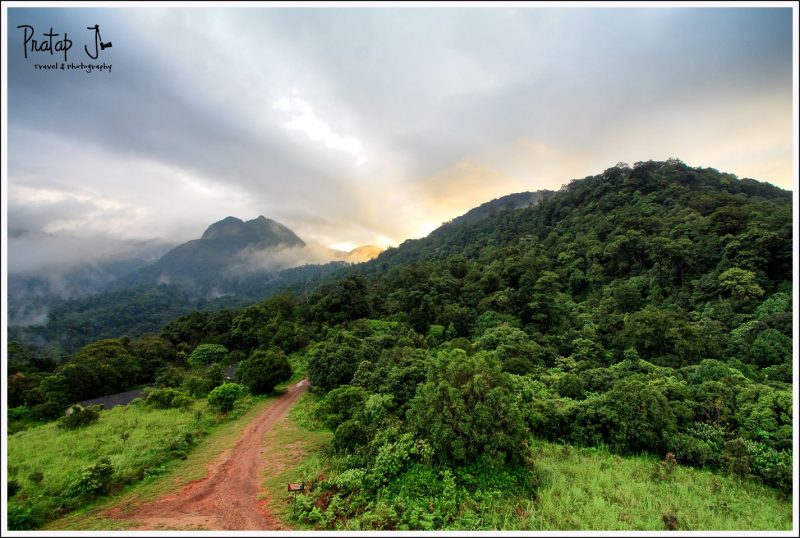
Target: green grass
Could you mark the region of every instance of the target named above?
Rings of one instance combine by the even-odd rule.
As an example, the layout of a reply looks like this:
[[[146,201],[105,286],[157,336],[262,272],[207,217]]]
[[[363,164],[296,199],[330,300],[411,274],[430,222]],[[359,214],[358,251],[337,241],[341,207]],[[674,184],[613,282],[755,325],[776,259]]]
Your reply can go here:
[[[20,483],[21,489],[9,504],[19,511],[31,510],[30,520],[37,525],[75,510],[66,517],[52,521],[46,528],[93,529],[125,528],[124,522],[104,518],[98,514],[118,499],[145,500],[155,498],[176,486],[204,476],[205,464],[236,440],[240,431],[267,403],[267,399],[248,397],[238,403],[230,415],[223,417],[206,409],[205,400],[196,401],[191,410],[156,410],[143,405],[122,406],[102,412],[99,422],[81,429],[70,431],[60,429],[55,422],[40,426],[9,436],[9,475]],[[107,455],[116,469],[110,497],[91,498],[70,496],[67,492],[83,470]],[[36,470],[44,476],[38,486],[28,478]],[[193,443],[181,445],[187,434],[192,434]],[[123,441],[122,432],[128,432],[128,438]],[[192,449],[194,441],[199,444]]]
[[[265,436],[265,443],[269,454],[262,484],[265,491],[264,497],[269,498],[269,509],[283,521],[291,520],[293,497],[287,490],[287,483],[305,481],[309,486],[315,480],[322,476],[326,466],[321,454],[323,448],[329,444],[332,434],[324,429],[311,417],[310,413],[316,399],[313,395],[306,393],[296,403],[287,417]],[[296,524],[292,523],[292,527],[300,527]]]
[[[581,449],[546,443],[535,443],[536,462],[544,474],[545,482],[535,499],[520,499],[519,506],[522,515],[515,524],[517,528],[528,530],[611,530],[665,530],[661,512],[675,512],[678,530],[790,530],[792,523],[792,500],[782,500],[776,490],[751,482],[705,470],[679,466],[669,480],[652,479],[652,473],[658,459],[650,457],[621,457],[600,449]]]

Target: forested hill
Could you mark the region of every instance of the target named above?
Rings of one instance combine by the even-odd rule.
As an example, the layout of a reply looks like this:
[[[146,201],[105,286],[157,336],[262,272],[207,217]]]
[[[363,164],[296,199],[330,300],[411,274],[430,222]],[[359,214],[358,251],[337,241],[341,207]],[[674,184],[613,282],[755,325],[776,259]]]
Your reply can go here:
[[[236,311],[197,313],[169,322],[159,337],[107,340],[87,346],[53,374],[37,370],[23,349],[15,349],[8,400],[38,416],[63,409],[60,405],[150,381],[167,366],[186,368],[185,358],[202,343],[220,344],[239,357],[297,353],[307,360],[312,388],[324,397],[319,412],[334,434],[333,449],[360,478],[358,485],[372,501],[413,468],[425,467],[431,480],[452,480],[477,460],[527,471],[529,436],[588,446],[604,445],[619,453],[674,454],[678,462],[727,469],[743,476],[753,475],[785,492],[790,490],[792,425],[792,194],[765,183],[672,161],[617,165],[599,175],[572,182],[534,207],[504,211],[473,222],[443,227],[425,239],[410,241],[323,283],[317,291],[300,295],[284,294]],[[337,509],[362,513],[365,505],[343,499]]]
[[[585,242],[591,237],[604,244],[609,237],[617,239],[615,231],[640,233],[643,240],[656,237],[674,222],[675,218],[660,221],[659,217],[682,209],[682,215],[697,220],[705,228],[694,231],[695,236],[710,233],[721,237],[730,234],[737,235],[750,225],[770,227],[774,218],[779,220],[791,215],[792,194],[768,183],[744,179],[709,168],[692,168],[676,160],[665,162],[650,161],[638,163],[632,168],[622,162],[598,175],[572,181],[553,196],[551,191],[538,191],[519,195],[541,195],[533,204],[513,204],[514,211],[509,211],[509,204],[494,204],[495,212],[484,211],[482,220],[465,218],[480,207],[451,222],[460,222],[463,226],[444,225],[425,238],[405,241],[399,248],[390,248],[378,258],[358,268],[365,272],[384,270],[411,262],[438,259],[459,254],[476,259],[486,246],[514,245],[534,236],[543,241],[551,231],[568,231],[576,236],[589,234],[580,241]],[[683,227],[666,234],[677,237],[686,235]],[[791,229],[785,230],[783,239],[791,242]],[[754,202],[761,210],[753,213],[748,208]],[[773,209],[782,208],[778,215],[772,215]],[[652,204],[660,206],[657,214]],[[648,257],[641,269],[647,268]]]

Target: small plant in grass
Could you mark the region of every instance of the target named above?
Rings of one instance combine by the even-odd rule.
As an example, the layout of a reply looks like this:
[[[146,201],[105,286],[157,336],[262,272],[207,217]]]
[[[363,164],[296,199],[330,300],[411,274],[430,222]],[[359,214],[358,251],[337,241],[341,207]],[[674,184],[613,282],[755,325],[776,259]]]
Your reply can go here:
[[[667,481],[671,480],[675,470],[678,466],[677,460],[672,452],[668,452],[665,457],[665,459],[657,463],[654,468],[652,475],[655,480]]]
[[[41,483],[44,477],[43,473],[38,470],[33,472],[28,475],[28,480],[33,483],[37,485]]]
[[[15,503],[9,503],[7,515],[8,517],[8,530],[26,530],[33,529],[40,526],[43,522],[40,518],[36,516],[31,508],[25,508]]]
[[[130,432],[128,431],[124,431],[120,433],[120,438],[124,444],[126,443],[130,436]]]
[[[72,485],[72,493],[79,495],[90,495],[103,493],[107,492],[110,483],[115,470],[113,465],[109,457],[103,457],[96,463],[90,466],[83,471],[81,475]]]
[[[662,512],[662,520],[665,526],[669,530],[676,530],[678,525],[677,518],[673,510],[668,512]]]

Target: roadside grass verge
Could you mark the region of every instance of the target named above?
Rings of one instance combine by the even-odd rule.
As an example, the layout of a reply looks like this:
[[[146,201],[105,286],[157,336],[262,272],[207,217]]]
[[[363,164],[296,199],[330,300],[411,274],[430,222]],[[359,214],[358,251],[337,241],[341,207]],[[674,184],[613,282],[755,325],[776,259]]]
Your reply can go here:
[[[266,465],[264,471],[262,484],[265,491],[262,497],[268,503],[270,512],[284,522],[290,521],[292,517],[294,499],[287,489],[287,484],[304,481],[308,487],[315,478],[322,476],[326,466],[322,454],[323,448],[329,444],[332,434],[324,429],[312,418],[310,413],[316,401],[316,396],[306,392],[295,404],[289,414],[276,425],[265,437],[265,445]],[[290,527],[297,528],[303,527],[293,521]]]

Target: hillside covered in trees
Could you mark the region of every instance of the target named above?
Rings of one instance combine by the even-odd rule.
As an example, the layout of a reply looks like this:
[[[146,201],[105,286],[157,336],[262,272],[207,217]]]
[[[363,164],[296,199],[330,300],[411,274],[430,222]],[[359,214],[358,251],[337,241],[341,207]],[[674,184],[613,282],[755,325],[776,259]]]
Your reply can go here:
[[[318,401],[314,417],[334,432],[329,455],[338,475],[317,483],[301,506],[301,519],[329,527],[356,516],[379,528],[448,528],[492,479],[533,495],[540,480],[530,448],[532,438],[590,447],[602,446],[620,454],[652,454],[681,464],[718,469],[757,479],[789,496],[792,476],[792,194],[764,183],[674,161],[619,164],[598,175],[574,181],[534,206],[496,212],[478,220],[444,226],[424,239],[409,241],[367,263],[342,269],[310,293],[282,293],[250,307],[194,314],[169,321],[158,335],[104,340],[89,344],[58,367],[39,359],[34,350],[12,347],[9,360],[9,414],[19,422],[57,417],[69,403],[151,382],[191,394],[190,356],[204,343],[225,346],[224,361],[302,357]],[[420,523],[429,502],[436,503],[433,520]]]

